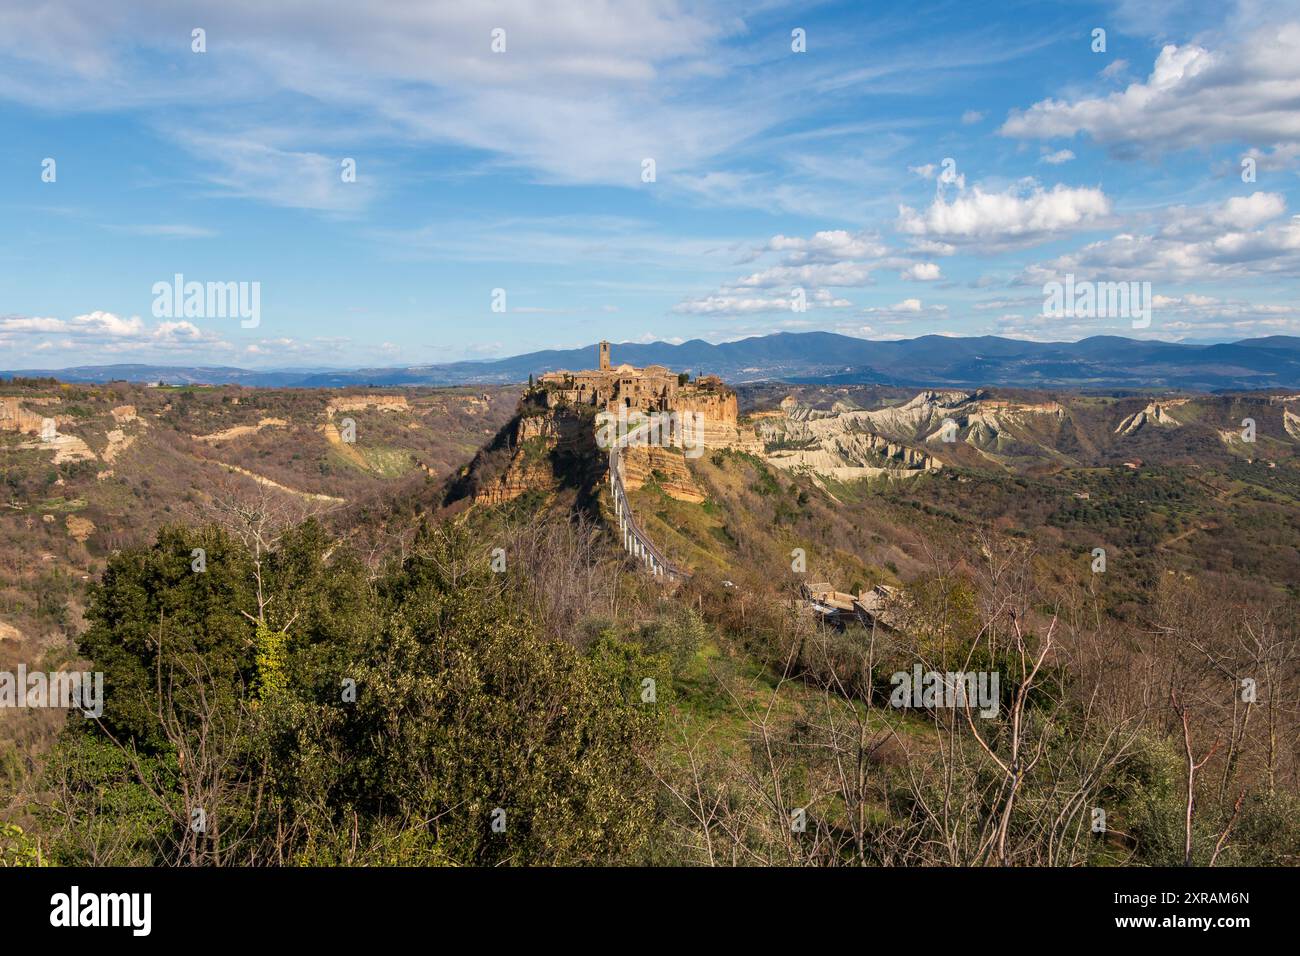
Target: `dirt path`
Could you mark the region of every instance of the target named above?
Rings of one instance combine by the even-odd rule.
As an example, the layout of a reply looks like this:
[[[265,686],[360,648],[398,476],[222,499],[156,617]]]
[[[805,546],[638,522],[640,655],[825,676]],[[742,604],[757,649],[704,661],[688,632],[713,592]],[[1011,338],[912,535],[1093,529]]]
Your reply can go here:
[[[321,494],[306,492],[287,487],[271,479],[241,467],[217,461],[213,462],[219,466],[238,473],[250,478],[262,485],[309,500],[321,501],[341,504],[345,503],[346,499]]]

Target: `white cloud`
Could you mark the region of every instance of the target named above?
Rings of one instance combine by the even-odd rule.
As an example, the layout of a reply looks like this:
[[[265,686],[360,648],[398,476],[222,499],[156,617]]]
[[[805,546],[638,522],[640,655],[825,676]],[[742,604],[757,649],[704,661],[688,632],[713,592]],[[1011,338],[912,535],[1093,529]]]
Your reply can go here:
[[[1041,298],[1035,302],[1033,311],[1027,314],[1004,314],[984,330],[994,334],[1045,341],[1070,340],[1097,334],[1112,333],[1145,338],[1173,339],[1214,337],[1226,340],[1235,340],[1257,336],[1300,333],[1300,306],[1224,299],[1187,292],[1174,296],[1156,294],[1152,296],[1153,323],[1146,332],[1133,332],[1130,320],[1121,318],[1067,319],[1042,313]]]
[[[925,282],[938,280],[942,277],[940,268],[936,263],[926,262],[917,262],[900,272],[900,278],[909,281],[921,281]]]
[[[107,353],[118,353],[142,349],[164,349],[199,346],[224,347],[218,334],[202,330],[189,321],[163,321],[151,327],[138,316],[124,317],[108,311],[96,310],[70,319],[10,317],[0,318],[0,333],[22,335],[26,341],[24,348],[29,351],[69,350],[84,347]]]
[[[159,323],[154,332],[154,337],[157,341],[166,342],[196,342],[205,340],[206,334],[193,324],[187,321],[164,321]]]
[[[1107,79],[1116,79],[1123,75],[1127,70],[1129,66],[1128,60],[1120,58],[1114,60],[1099,72],[1099,75]]]
[[[1068,149],[1061,149],[1056,151],[1045,153],[1039,161],[1053,165],[1059,165],[1070,161],[1076,158],[1074,153]]]
[[[902,268],[913,264],[907,260],[890,256],[890,249],[873,234],[834,230],[821,230],[808,237],[777,235],[745,252],[743,262],[764,259],[777,261],[723,285],[712,295],[684,300],[672,310],[680,314],[711,315],[740,315],[789,310],[797,289],[804,289],[809,308],[834,309],[851,307],[852,303],[831,293],[832,288],[860,288],[873,284],[873,272],[882,268]]]
[[[1268,149],[1253,147],[1247,150],[1242,158],[1249,157],[1255,161],[1256,174],[1289,170],[1300,167],[1300,141],[1291,143],[1279,143]],[[1237,161],[1230,166],[1231,175],[1236,176],[1242,169]]]
[[[1226,201],[1212,216],[1212,221],[1216,224],[1228,229],[1239,230],[1254,228],[1283,214],[1286,209],[1286,200],[1281,194],[1258,192],[1246,197],[1233,197]]]
[[[238,356],[282,364],[288,355],[305,362],[337,364],[340,354],[350,355],[357,365],[408,354],[388,343],[357,343],[342,337],[316,337],[307,341],[284,336],[228,341],[218,330],[204,329],[187,320],[164,320],[151,325],[136,316],[124,317],[102,309],[67,319],[0,315],[0,344],[14,351],[14,355],[41,356],[42,367],[88,363],[126,358],[133,362],[198,363],[229,361]],[[19,360],[6,354],[3,361],[10,367],[19,367]],[[502,347],[499,342],[492,346],[492,354],[500,354]],[[35,362],[21,362],[24,367],[37,367]]]
[[[877,258],[887,255],[888,249],[875,237],[862,234],[853,234],[843,230],[819,231],[810,238],[775,236],[764,247],[765,251],[784,253],[786,263],[826,263]]]
[[[62,331],[65,327],[65,323],[61,319],[54,318],[8,316],[0,318],[0,333],[49,333]]]
[[[909,297],[891,305],[878,307],[869,307],[861,310],[861,314],[871,316],[874,321],[885,327],[905,327],[914,326],[918,321],[931,322],[947,320],[949,310],[946,304],[925,305],[919,298]]]
[[[961,121],[963,125],[974,125],[985,119],[986,113],[973,110],[966,110],[961,117]]]
[[[1028,139],[1070,137],[1083,132],[1102,144],[1120,144],[1154,152],[1175,148],[1236,141],[1251,143],[1292,143],[1300,141],[1300,56],[1300,24],[1299,20],[1260,29],[1234,44],[1213,51],[1197,44],[1163,46],[1147,79],[1105,96],[1067,101],[1048,98],[1022,111],[1012,111],[999,131],[1005,136]]]
[[[1151,218],[1156,234],[1165,238],[1212,238],[1228,232],[1253,229],[1284,214],[1286,210],[1286,200],[1281,194],[1258,191],[1248,196],[1236,196],[1217,204],[1206,204],[1197,207],[1173,206],[1161,210]]]
[[[209,54],[196,57],[188,51],[195,13],[185,5],[149,0],[46,0],[38,5],[9,5],[0,15],[0,97],[47,109],[137,110],[166,138],[174,137],[205,164],[209,179],[244,196],[290,207],[349,212],[369,199],[364,163],[350,189],[339,181],[339,159],[369,145],[444,143],[482,152],[470,161],[517,166],[548,182],[613,184],[639,188],[642,157],[656,158],[661,189],[674,189],[674,174],[709,176],[709,164],[800,110],[799,93],[782,75],[735,84],[735,57],[722,43],[750,28],[739,15],[707,4],[661,0],[615,5],[606,0],[462,2],[374,0],[359,17],[348,4],[304,0],[226,3],[208,20]],[[507,52],[491,51],[491,30],[506,28]]]
[[[801,265],[780,265],[761,270],[736,280],[734,286],[740,288],[771,288],[795,286],[808,287],[812,286],[859,287],[871,284],[873,271],[877,266],[872,263],[846,262],[816,263]]]
[[[700,315],[745,315],[765,313],[793,312],[796,300],[792,290],[790,295],[743,294],[732,292],[725,292],[701,298],[685,300],[674,307],[672,311],[679,314]],[[826,289],[818,289],[805,295],[807,309],[835,309],[851,307],[853,303],[845,299],[837,298]]]
[[[963,192],[950,201],[940,195],[922,212],[900,204],[897,228],[904,233],[958,243],[981,241],[990,243],[1029,242],[1096,224],[1111,211],[1111,202],[1099,188],[1073,188],[1058,184],[1049,191],[1034,185],[1029,191],[1013,188],[1003,192],[987,192],[978,186]]]
[[[909,247],[911,251],[930,255],[951,256],[956,252],[956,246],[950,243],[927,239],[923,239],[912,242]]]
[[[257,141],[255,133],[245,132],[224,136],[181,130],[177,132],[178,140],[199,159],[212,165],[208,180],[230,194],[291,208],[313,209],[338,213],[354,213],[363,208],[375,192],[376,177],[369,175],[364,162],[358,166],[356,182],[343,182],[341,159],[316,152],[282,149]]]
[[[106,311],[96,311],[86,314],[77,316],[72,319],[69,328],[72,331],[90,336],[103,336],[116,338],[127,337],[137,337],[145,333],[145,325],[139,316],[124,318]]]
[[[1200,207],[1172,207],[1162,212],[1156,227],[1146,232],[1127,232],[1087,245],[1077,251],[1026,269],[1020,280],[1033,286],[1071,272],[1080,278],[1171,283],[1199,279],[1237,279],[1264,276],[1300,276],[1300,218],[1285,219],[1286,201],[1278,194],[1258,192],[1246,197],[1234,197],[1224,202]]]

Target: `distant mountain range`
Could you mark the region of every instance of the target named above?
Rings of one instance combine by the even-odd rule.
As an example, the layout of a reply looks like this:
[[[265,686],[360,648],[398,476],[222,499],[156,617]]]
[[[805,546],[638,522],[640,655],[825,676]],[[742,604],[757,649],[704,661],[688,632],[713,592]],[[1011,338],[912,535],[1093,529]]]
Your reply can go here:
[[[611,348],[614,363],[659,364],[679,371],[718,375],[733,383],[772,380],[832,384],[878,384],[914,387],[997,386],[1082,388],[1158,388],[1204,391],[1300,388],[1300,337],[1276,336],[1216,344],[1170,343],[1102,335],[1070,343],[1041,343],[990,336],[965,338],[930,335],[899,341],[872,341],[825,332],[774,334],[714,345],[698,339],[682,343],[616,344]],[[251,370],[228,367],[129,365],[87,366],[55,370],[31,369],[0,372],[0,376],[52,376],[67,382],[101,383],[113,380],[175,384],[238,384],[256,387],[316,387],[499,384],[525,381],[529,375],[560,369],[582,369],[596,366],[595,344],[581,349],[540,351],[497,360],[349,370],[309,369]]]

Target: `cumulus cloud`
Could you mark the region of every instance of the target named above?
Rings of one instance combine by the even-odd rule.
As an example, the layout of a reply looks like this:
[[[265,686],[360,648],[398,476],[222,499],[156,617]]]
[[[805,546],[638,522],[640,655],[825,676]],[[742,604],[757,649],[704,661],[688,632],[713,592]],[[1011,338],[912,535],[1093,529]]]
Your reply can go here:
[[[90,336],[101,336],[114,338],[131,337],[138,337],[145,332],[145,325],[139,316],[124,318],[106,311],[97,311],[74,317],[68,327],[69,331]]]
[[[938,280],[942,277],[940,268],[936,263],[926,262],[918,262],[911,265],[900,273],[900,278],[909,281],[921,281],[925,282]]]
[[[1166,45],[1161,50],[1147,79],[1107,95],[1069,101],[1050,98],[1034,104],[1024,111],[1013,110],[999,130],[1005,136],[1024,139],[1067,138],[1082,133],[1101,143],[1154,151],[1236,141],[1251,143],[1292,143],[1300,141],[1300,56],[1300,19],[1256,31],[1232,45],[1214,51],[1198,44]]]
[[[1285,219],[1286,203],[1280,194],[1259,192],[1246,197],[1234,197],[1224,202],[1197,207],[1173,207],[1160,213],[1160,222],[1147,232],[1125,232],[1087,245],[1077,251],[1027,269],[1020,280],[1035,285],[1071,272],[1079,277],[1113,280],[1174,282],[1201,279],[1236,279],[1263,276],[1300,276],[1300,217]]]
[[[1034,242],[1096,224],[1111,212],[1111,202],[1099,188],[1074,188],[1058,184],[1049,191],[1036,185],[1029,189],[1014,187],[1002,192],[987,192],[978,185],[950,200],[938,195],[927,209],[920,211],[900,204],[897,226],[900,232],[955,243],[983,242],[993,244]]]
[[[1226,201],[1210,218],[1213,223],[1228,229],[1242,230],[1256,227],[1283,214],[1286,209],[1286,200],[1281,194],[1275,193],[1256,192],[1248,197],[1233,197]]]
[[[125,317],[105,310],[97,310],[68,319],[10,316],[0,318],[0,335],[21,339],[25,350],[32,352],[67,350],[83,348],[103,353],[117,354],[136,351],[187,349],[197,347],[224,349],[230,347],[216,333],[203,330],[188,321],[163,321],[151,326],[137,316]]]

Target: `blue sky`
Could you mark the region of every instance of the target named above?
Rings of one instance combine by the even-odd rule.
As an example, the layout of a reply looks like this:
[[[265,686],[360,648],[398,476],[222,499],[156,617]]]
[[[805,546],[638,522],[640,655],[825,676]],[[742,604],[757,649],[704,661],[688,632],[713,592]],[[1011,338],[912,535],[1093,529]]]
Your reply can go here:
[[[51,0],[0,7],[0,368],[143,362],[254,367],[402,365],[496,356],[599,340],[726,340],[775,331],[830,330],[875,340],[934,333],[1070,340],[1101,333],[1200,341],[1300,333],[1300,3],[1291,2],[725,3],[575,0],[505,3],[110,0]],[[1135,332],[1129,319],[1044,316],[1044,284],[1070,273],[1079,280],[1150,282],[1152,325]],[[189,281],[259,283],[261,310],[255,329],[223,316],[155,315],[153,286],[180,273]],[[505,30],[505,51],[492,51],[492,30]],[[493,311],[493,289],[505,289],[505,312]],[[1242,181],[1242,159],[1254,160],[1255,181]],[[344,160],[356,160],[355,183],[343,179]],[[793,51],[793,30],[803,30],[807,51]],[[194,29],[202,28],[207,52],[194,52]],[[809,307],[791,308],[798,288]]]

